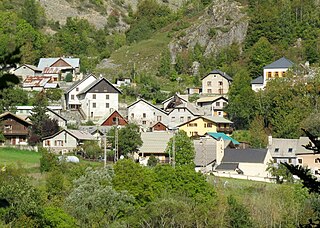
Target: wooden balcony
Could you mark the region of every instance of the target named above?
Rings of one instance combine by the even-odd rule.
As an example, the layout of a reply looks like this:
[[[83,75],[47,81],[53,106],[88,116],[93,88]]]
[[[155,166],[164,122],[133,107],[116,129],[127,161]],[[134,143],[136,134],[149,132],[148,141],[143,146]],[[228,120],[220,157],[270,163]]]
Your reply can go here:
[[[217,132],[222,132],[226,134],[232,134],[233,130],[233,128],[231,127],[217,127]]]

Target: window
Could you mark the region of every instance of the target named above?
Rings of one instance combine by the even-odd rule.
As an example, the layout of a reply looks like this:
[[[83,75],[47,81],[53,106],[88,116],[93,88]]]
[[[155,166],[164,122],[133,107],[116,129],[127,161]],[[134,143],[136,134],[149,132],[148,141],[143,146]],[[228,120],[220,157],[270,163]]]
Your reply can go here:
[[[222,86],[224,84],[222,83],[224,82],[220,81],[218,82],[219,86]]]
[[[79,91],[79,88],[77,86],[76,91]]]
[[[157,116],[157,121],[161,121],[162,119],[162,117],[161,116]]]
[[[145,125],[146,125],[146,121],[142,121],[142,124]]]
[[[207,126],[206,122],[205,124],[204,122],[204,128],[208,127]]]
[[[288,152],[291,153],[293,152],[293,148],[288,148]]]
[[[134,118],[134,113],[131,113],[131,118]]]
[[[207,81],[207,86],[211,86],[212,85],[211,81]]]
[[[207,92],[208,93],[212,93],[212,89],[208,89]]]
[[[267,79],[270,79],[272,77],[272,73],[271,72],[267,72]]]
[[[92,107],[95,108],[96,108],[96,103],[92,103]]]
[[[109,103],[106,103],[106,108],[109,108]]]
[[[284,70],[282,73],[282,77],[285,77],[286,73]]]
[[[106,95],[106,100],[110,99],[109,98],[109,95]]]
[[[187,119],[189,122],[191,120],[191,116],[188,116]]]
[[[275,148],[274,152],[276,153],[279,152],[279,148]]]
[[[71,100],[74,100],[74,95],[71,95]]]
[[[220,106],[220,102],[216,102],[216,106],[220,107],[218,106]]]
[[[223,107],[226,107],[227,106],[227,102],[223,102]]]
[[[220,111],[218,111],[218,116],[222,116],[222,112]]]
[[[316,158],[315,161],[315,163],[320,163],[320,158]]]
[[[96,99],[96,94],[93,94],[92,97],[92,99]]]
[[[93,117],[93,112],[91,112],[91,117]]]
[[[50,146],[50,140],[46,140],[45,142],[45,146]]]
[[[207,123],[207,128],[212,128],[212,123]]]
[[[288,163],[292,163],[292,159],[290,157],[288,160]]]
[[[274,158],[274,163],[277,163],[277,158]]]
[[[298,159],[298,163],[301,164],[302,164],[302,159]]]
[[[223,94],[223,89],[221,87],[219,90],[219,94]]]
[[[143,118],[146,118],[146,113],[143,113]]]
[[[54,144],[56,145],[54,146],[63,146],[63,140],[55,140]]]
[[[279,76],[279,72],[275,72],[275,78],[278,78]]]
[[[181,123],[184,122],[184,117],[182,116],[181,115],[180,120]]]
[[[12,130],[12,125],[5,125],[4,128],[6,130]]]

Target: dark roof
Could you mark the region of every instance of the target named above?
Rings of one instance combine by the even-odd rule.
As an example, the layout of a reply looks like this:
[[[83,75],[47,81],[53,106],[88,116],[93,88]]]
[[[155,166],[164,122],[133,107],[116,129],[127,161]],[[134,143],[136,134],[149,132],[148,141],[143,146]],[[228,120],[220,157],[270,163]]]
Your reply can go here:
[[[31,125],[33,124],[20,117],[10,112],[4,112],[6,113],[2,113],[0,116],[0,120],[1,119],[7,116],[11,116],[18,120],[23,122],[27,124],[27,125]]]
[[[264,69],[268,69],[281,68],[289,68],[293,66],[294,64],[293,62],[289,60],[284,57],[281,58],[268,65],[264,67]]]
[[[65,121],[66,123],[67,121],[68,120],[56,112],[49,108],[47,108],[47,110],[54,114]]]
[[[223,77],[227,79],[229,81],[233,81],[233,79],[228,75],[226,73],[219,70],[214,70],[212,71],[202,78],[203,79],[209,75],[212,74],[219,74]]]
[[[239,163],[222,163],[216,167],[215,170],[236,170],[238,167]]]
[[[103,77],[97,79],[81,91],[80,91],[78,95],[83,94],[91,91],[89,91],[89,90],[100,83],[100,82],[105,81],[107,84],[108,92],[116,92],[121,94],[123,93],[105,78]],[[103,86],[102,84],[101,86]]]
[[[143,102],[160,111],[164,113],[164,114],[168,114],[168,113],[161,109],[160,109],[154,105],[145,100],[141,98],[139,99],[128,106],[127,109],[130,109],[128,108],[136,104],[141,101],[142,102]]]
[[[92,77],[96,78],[96,76],[92,74],[89,74],[81,80],[75,82],[65,93],[66,94],[67,94],[76,87],[87,79],[91,76],[94,76]]]
[[[251,81],[251,84],[263,84],[263,76],[260,76],[256,78]]]
[[[263,163],[265,159],[267,153],[267,149],[256,149],[249,148],[245,149],[225,149],[224,153],[224,157],[222,159],[222,163],[238,163],[242,162],[249,163]]]

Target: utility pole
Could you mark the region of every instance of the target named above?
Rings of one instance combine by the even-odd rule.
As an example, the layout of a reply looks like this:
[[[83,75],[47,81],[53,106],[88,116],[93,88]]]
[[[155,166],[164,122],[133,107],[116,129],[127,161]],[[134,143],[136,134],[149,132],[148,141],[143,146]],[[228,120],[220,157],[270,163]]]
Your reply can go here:
[[[107,158],[106,159],[107,155],[106,157],[107,153],[106,145],[107,137],[106,133],[105,131],[104,145],[104,168],[106,168],[106,160]]]
[[[174,133],[172,147],[172,167],[175,168],[175,131]]]
[[[115,134],[115,151],[114,158],[114,162],[118,162],[117,161],[119,157],[118,150],[118,117],[116,117],[116,121]]]

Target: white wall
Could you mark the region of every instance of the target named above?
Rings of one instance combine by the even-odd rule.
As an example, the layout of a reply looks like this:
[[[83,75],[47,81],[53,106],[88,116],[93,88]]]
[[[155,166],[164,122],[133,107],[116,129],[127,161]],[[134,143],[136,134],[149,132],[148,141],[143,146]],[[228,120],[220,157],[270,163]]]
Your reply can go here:
[[[176,127],[176,126],[186,122],[195,118],[196,116],[193,115],[188,109],[184,108],[178,108],[180,109],[175,109],[171,112],[168,115],[168,119],[169,121],[168,126],[171,127]]]
[[[159,121],[166,125],[168,124],[168,118],[167,114],[164,113],[155,108],[148,104],[142,101],[140,101],[135,104],[129,107],[128,110],[128,118],[129,122],[133,122],[145,128],[147,128],[151,127]],[[143,114],[145,114],[145,118],[144,116]]]
[[[71,150],[77,147],[77,141],[74,137],[67,133],[67,132],[64,131],[62,132],[56,136],[50,139],[44,140],[43,143],[43,147],[48,148],[46,149],[52,150],[56,152],[59,152],[65,149]],[[63,146],[55,146],[55,141],[57,140],[62,140],[63,142]],[[50,141],[50,146],[48,146],[46,145],[46,141]]]
[[[229,84],[228,80],[223,77],[219,74],[209,74],[209,75],[202,79],[202,93],[205,94],[210,94],[210,92],[207,90],[211,89],[211,95],[212,94],[220,94],[219,89],[222,89],[223,91],[222,95],[223,94],[227,94],[229,89]],[[219,85],[220,80],[222,83],[222,85]],[[211,85],[208,85],[208,82],[211,82]]]
[[[113,111],[118,110],[118,98],[119,94],[117,93],[87,93],[84,98],[84,99],[80,100],[81,106],[87,117],[87,119],[96,120],[97,120],[107,115],[107,114],[111,114]],[[93,95],[95,95],[97,99],[93,99]],[[108,99],[107,100],[106,95],[110,95]],[[107,102],[109,105],[109,107],[106,106]]]

